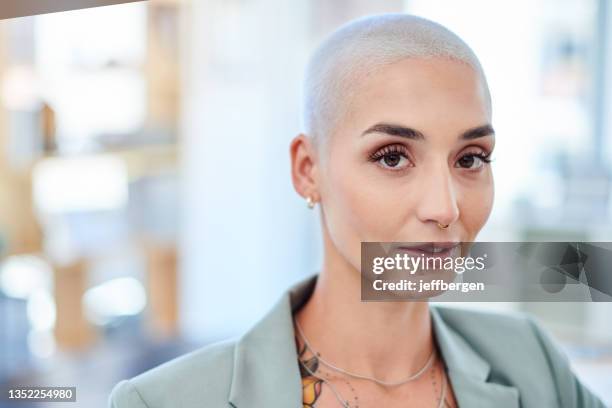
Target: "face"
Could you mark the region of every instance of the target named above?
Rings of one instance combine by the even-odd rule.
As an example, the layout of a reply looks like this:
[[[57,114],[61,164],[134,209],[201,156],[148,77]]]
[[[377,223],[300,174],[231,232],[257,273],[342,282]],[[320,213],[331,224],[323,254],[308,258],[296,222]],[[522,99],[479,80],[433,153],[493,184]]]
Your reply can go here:
[[[462,63],[440,58],[426,59],[408,59],[389,65],[358,81],[359,86],[350,101],[347,114],[320,148],[312,164],[312,194],[320,201],[326,238],[336,251],[358,270],[360,263],[360,242],[365,241],[428,242],[472,242],[490,214],[494,195],[493,178],[489,162],[494,146],[494,138],[484,85],[472,68]],[[449,226],[442,230],[439,225]]]

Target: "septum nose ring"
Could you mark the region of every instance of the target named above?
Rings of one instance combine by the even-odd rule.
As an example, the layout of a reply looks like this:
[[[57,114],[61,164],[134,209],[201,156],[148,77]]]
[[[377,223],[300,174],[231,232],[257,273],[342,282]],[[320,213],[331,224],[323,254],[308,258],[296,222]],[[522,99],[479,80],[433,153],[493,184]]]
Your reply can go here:
[[[438,222],[437,225],[440,229],[444,230],[448,228],[450,224],[448,224],[444,225]]]

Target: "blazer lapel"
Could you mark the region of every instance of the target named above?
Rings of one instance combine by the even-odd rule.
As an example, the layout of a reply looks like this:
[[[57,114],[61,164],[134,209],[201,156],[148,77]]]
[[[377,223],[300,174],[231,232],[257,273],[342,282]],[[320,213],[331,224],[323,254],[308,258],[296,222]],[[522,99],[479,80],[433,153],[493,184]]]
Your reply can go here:
[[[307,300],[313,289],[316,279],[316,274],[303,281],[284,294],[267,315],[261,320],[237,342],[235,352],[233,377],[228,401],[235,407],[240,408],[279,408],[302,407],[302,386],[297,357],[297,352],[294,335],[292,311],[300,306]]]
[[[267,315],[263,318],[237,342],[234,357],[234,368],[228,401],[236,408],[275,408],[302,407],[302,388],[294,336],[292,312],[301,306],[309,297],[315,285],[317,275],[313,275],[296,285],[282,296]],[[487,381],[492,367],[465,340],[462,336],[446,323],[435,306],[430,305],[433,331],[442,356],[448,369],[448,373],[459,407],[473,407],[519,408],[519,393],[517,388]]]
[[[495,383],[491,383],[476,379],[472,377],[463,377],[457,373],[449,372],[455,394],[459,407],[480,408],[519,408],[519,392],[515,387],[507,386]]]
[[[491,369],[490,364],[479,355],[459,334],[446,324],[435,306],[430,305],[430,311],[432,318],[432,325],[439,348],[448,369],[448,373],[459,407],[471,407],[519,408],[519,395],[518,388],[487,381]]]

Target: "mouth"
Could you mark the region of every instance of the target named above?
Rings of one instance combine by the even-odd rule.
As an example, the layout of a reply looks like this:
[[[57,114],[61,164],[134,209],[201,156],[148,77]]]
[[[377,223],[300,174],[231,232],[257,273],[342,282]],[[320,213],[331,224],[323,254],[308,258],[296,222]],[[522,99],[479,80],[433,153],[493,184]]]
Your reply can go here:
[[[407,253],[414,256],[424,255],[426,257],[441,257],[458,256],[460,253],[460,242],[431,242],[427,243],[419,243],[408,245],[401,245],[395,248],[397,251]]]

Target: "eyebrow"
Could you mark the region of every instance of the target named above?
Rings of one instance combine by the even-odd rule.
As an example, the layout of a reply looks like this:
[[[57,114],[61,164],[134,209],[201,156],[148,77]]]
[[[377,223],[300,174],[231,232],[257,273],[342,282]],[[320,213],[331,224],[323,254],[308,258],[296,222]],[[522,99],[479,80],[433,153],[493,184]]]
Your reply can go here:
[[[471,140],[483,137],[490,136],[494,136],[495,132],[493,128],[489,123],[484,125],[478,126],[474,128],[469,129],[465,131],[460,135],[460,139],[465,140]]]
[[[415,129],[405,126],[386,123],[379,123],[370,127],[362,133],[362,136],[371,133],[384,133],[393,136],[402,137],[414,140],[424,140],[425,138],[423,133]],[[496,133],[493,128],[489,123],[484,125],[478,126],[467,130],[461,133],[459,137],[462,140],[472,140],[483,137],[492,136]]]

